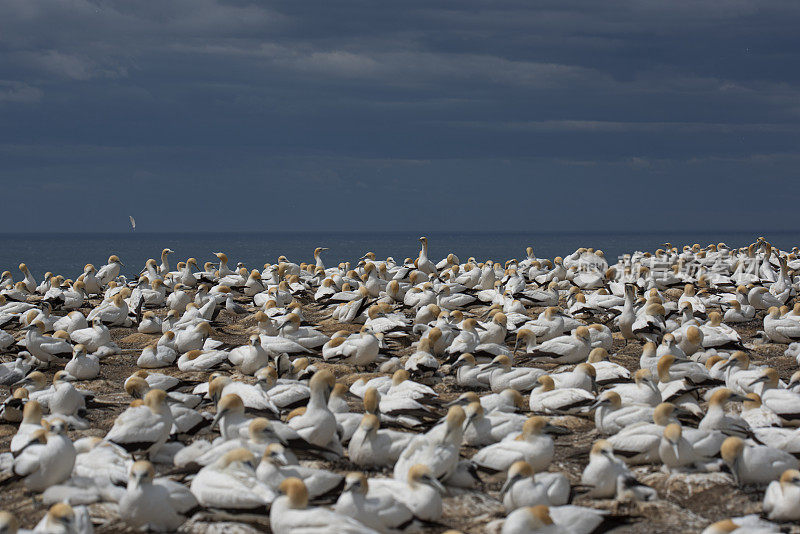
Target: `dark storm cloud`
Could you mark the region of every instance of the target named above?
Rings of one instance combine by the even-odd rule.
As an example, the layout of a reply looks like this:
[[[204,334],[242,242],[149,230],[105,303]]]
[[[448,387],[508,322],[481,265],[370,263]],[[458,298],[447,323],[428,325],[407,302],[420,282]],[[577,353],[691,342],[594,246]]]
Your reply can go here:
[[[564,229],[781,227],[793,223],[800,134],[800,5],[778,0],[627,1],[291,2],[184,0],[165,2],[6,0],[0,4],[0,171],[5,196],[37,199],[42,215],[31,219],[32,202],[16,202],[7,208],[8,231],[52,229],[65,199],[81,198],[82,212],[58,226],[64,230],[124,229],[129,211],[147,230],[234,229],[422,229],[433,226],[455,229]],[[97,229],[98,217],[111,222]]]

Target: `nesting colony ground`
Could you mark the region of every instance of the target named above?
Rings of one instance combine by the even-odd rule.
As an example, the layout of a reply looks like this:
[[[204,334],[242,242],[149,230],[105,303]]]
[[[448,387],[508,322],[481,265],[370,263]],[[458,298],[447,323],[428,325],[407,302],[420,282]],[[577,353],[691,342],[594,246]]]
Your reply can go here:
[[[623,520],[611,532],[649,533],[699,532],[712,522],[727,518],[760,513],[764,494],[763,487],[748,486],[738,487],[727,474],[699,475],[693,479],[681,474],[672,476],[663,472],[659,464],[633,467],[636,478],[657,490],[660,498],[656,502],[622,503],[612,500],[592,500],[578,493],[572,504],[608,510]],[[86,416],[92,426],[87,430],[70,430],[69,437],[73,440],[87,436],[104,436],[131,400],[122,387],[124,380],[137,370],[136,360],[144,347],[159,339],[160,335],[138,333],[135,327],[111,326],[112,339],[121,348],[121,353],[103,358],[99,378],[76,383],[77,388],[94,391],[95,403]],[[455,529],[465,532],[486,532],[492,522],[506,517],[506,512],[498,498],[506,473],[481,473],[482,485],[474,489],[450,489],[444,500],[444,513],[439,526],[426,526],[422,531],[435,532]],[[563,472],[574,486],[578,486],[592,443],[601,437],[595,429],[592,412],[553,416],[558,424],[571,430],[567,434],[555,436],[556,453],[549,470]],[[787,345],[755,342],[756,331],[763,329],[764,311],[760,311],[753,320],[731,325],[738,333],[754,365],[767,365],[778,370],[782,380],[787,382],[798,366],[793,357],[783,355]],[[47,511],[39,495],[28,493],[20,482],[14,482],[0,491],[0,509],[12,512],[19,518],[23,527],[32,528]],[[340,330],[358,332],[362,325],[331,320],[331,308],[314,301],[314,288],[303,294],[296,295],[306,322],[329,336]],[[216,333],[213,337],[229,346],[245,345],[257,325],[253,315],[236,316],[223,309],[212,323]],[[613,330],[613,346],[610,360],[634,372],[638,369],[643,347],[642,340],[624,340],[610,315],[594,317],[586,315],[581,318],[587,323],[604,322]],[[200,513],[187,522],[181,529],[190,532],[234,532],[269,531],[268,516],[259,522],[235,523]],[[454,372],[446,362],[435,373],[411,377],[432,387],[446,403],[468,390],[457,385]],[[349,385],[359,378],[381,375],[375,363],[365,372],[356,372],[352,366],[325,362],[318,352],[309,359],[318,368],[331,370],[339,382]],[[128,528],[107,503],[94,503],[89,508],[97,532],[127,532]],[[383,356],[399,358],[401,364],[414,350],[411,346],[420,336],[411,333],[404,337],[387,339],[388,347],[380,350]],[[363,470],[344,457],[336,462],[314,461],[308,464],[338,472],[361,471],[371,476],[391,476],[391,470]],[[209,372],[181,372],[174,365],[157,370],[187,382],[200,383],[208,380]],[[7,451],[17,424],[0,423],[0,451]],[[477,302],[462,308],[465,316],[483,317],[489,305]],[[682,286],[662,291],[666,301],[677,301],[683,292]],[[254,379],[231,367],[227,372],[236,380],[253,383]],[[102,301],[92,297],[79,309],[85,316]],[[15,324],[9,324],[5,329],[20,340],[26,334]],[[254,313],[253,299],[237,296],[236,300]],[[56,364],[43,371],[49,379],[64,365]],[[554,370],[558,364],[529,363],[525,365]],[[544,307],[527,307],[527,314],[534,319]],[[565,310],[571,306],[565,299],[568,291],[562,291],[559,304]],[[468,458],[476,452],[476,448],[462,447],[462,456]],[[12,361],[16,350],[12,348],[3,355],[3,361]],[[156,465],[157,473],[168,473],[172,466]],[[363,412],[360,402],[351,402],[352,412]],[[396,306],[412,320],[415,313],[402,306]],[[216,408],[209,403],[199,409],[213,413]],[[39,305],[41,297],[30,296],[28,302]],[[164,307],[154,310],[158,317],[166,317]],[[219,434],[211,432],[196,437],[209,439]],[[514,348],[513,334],[508,336],[507,346]],[[783,525],[794,532],[800,532],[800,528]],[[712,288],[710,294],[723,292]]]

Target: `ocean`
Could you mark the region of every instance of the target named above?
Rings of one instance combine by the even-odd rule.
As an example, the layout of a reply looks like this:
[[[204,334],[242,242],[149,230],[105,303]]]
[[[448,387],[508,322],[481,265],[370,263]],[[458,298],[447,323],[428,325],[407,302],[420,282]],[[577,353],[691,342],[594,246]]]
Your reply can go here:
[[[85,264],[92,263],[97,267],[104,265],[110,254],[117,254],[125,265],[122,273],[129,277],[138,273],[150,257],[159,261],[161,250],[167,247],[175,251],[170,257],[172,268],[179,261],[195,256],[200,266],[207,261],[217,261],[212,252],[223,252],[228,255],[230,266],[242,261],[248,268],[262,268],[265,262],[274,263],[281,254],[298,263],[313,261],[313,250],[319,246],[330,247],[323,255],[323,260],[328,267],[343,261],[355,262],[369,250],[381,258],[391,256],[399,262],[408,257],[415,257],[419,250],[419,234],[406,232],[374,233],[317,232],[313,233],[142,233],[132,231],[122,234],[0,234],[0,270],[10,270],[16,280],[21,278],[17,265],[24,261],[38,280],[47,270],[73,279],[80,275]],[[653,251],[668,241],[676,245],[699,243],[703,245],[722,241],[733,247],[745,246],[762,235],[776,246],[784,250],[800,244],[800,231],[733,232],[695,232],[617,233],[539,233],[531,232],[509,233],[478,233],[428,232],[430,257],[437,261],[452,251],[463,261],[472,256],[479,260],[492,259],[497,261],[525,257],[525,248],[532,245],[537,257],[563,256],[582,246],[602,249],[611,264],[620,255],[638,250]]]

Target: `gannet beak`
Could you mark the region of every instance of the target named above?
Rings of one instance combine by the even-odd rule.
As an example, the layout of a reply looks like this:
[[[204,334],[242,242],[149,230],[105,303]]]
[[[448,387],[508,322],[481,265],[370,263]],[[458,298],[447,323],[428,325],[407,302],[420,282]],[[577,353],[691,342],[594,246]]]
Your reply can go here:
[[[225,415],[226,411],[225,409],[218,411],[215,415],[213,421],[212,419],[211,429],[214,429],[217,425],[220,419]]]
[[[748,384],[748,386],[752,386],[758,383],[763,383],[770,379],[766,376],[762,376],[754,380]]]
[[[444,407],[449,407],[457,405],[462,405],[466,403],[464,398],[463,400],[459,397],[450,402],[445,404]],[[455,363],[460,363],[458,362],[457,362]]]
[[[608,405],[608,403],[607,399],[599,399],[594,403],[587,408],[587,412],[598,408],[601,406]]]
[[[729,402],[744,402],[749,400],[751,400],[741,395],[735,393],[729,397]]]
[[[507,492],[516,482],[520,480],[521,477],[519,475],[515,475],[514,477],[508,478],[502,487],[500,491],[500,500],[502,501],[504,497]]]

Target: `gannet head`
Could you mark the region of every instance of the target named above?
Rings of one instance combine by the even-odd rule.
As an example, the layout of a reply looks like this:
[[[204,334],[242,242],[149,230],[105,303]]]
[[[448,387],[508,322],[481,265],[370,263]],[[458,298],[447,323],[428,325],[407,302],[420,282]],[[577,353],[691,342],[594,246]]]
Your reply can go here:
[[[346,475],[345,482],[344,491],[347,492],[359,493],[366,496],[368,489],[368,479],[362,472],[351,472]]]
[[[526,403],[525,405],[524,399],[521,393],[515,389],[511,388],[507,388],[499,394],[504,398],[510,400],[517,409],[525,409]]]
[[[541,435],[550,425],[544,417],[538,416],[532,416],[526,420],[523,426],[521,435],[516,439],[526,440],[531,437]]]
[[[469,402],[464,410],[466,417],[468,427],[471,424],[477,419],[481,419],[484,415],[484,410],[482,406],[479,401]]]
[[[746,395],[743,404],[743,411],[760,408],[762,404],[761,397],[757,393],[751,392]]]
[[[590,352],[586,362],[591,363],[596,363],[609,360],[609,355],[607,350],[601,347],[596,347]]]
[[[673,421],[672,414],[675,412],[676,408],[674,404],[667,402],[663,402],[665,403],[661,403],[654,409],[653,418],[654,423],[660,426],[665,426]]]
[[[335,385],[335,377],[329,370],[322,370],[316,371],[309,382],[309,387],[312,391],[319,391],[323,392],[327,399]]]
[[[279,487],[279,491],[287,497],[289,508],[294,509],[305,509],[308,504],[308,491],[304,483],[301,479],[294,477],[289,477],[282,481]]]
[[[268,387],[272,387],[276,382],[278,377],[277,375],[277,371],[274,367],[270,366],[266,366],[256,371],[255,376],[258,383],[267,385]]]
[[[451,369],[456,369],[463,366],[472,367],[476,366],[476,361],[474,357],[471,353],[462,353],[459,357],[455,363],[451,367]]]
[[[575,331],[575,337],[585,342],[590,342],[590,334],[589,329],[585,326],[579,326]]]
[[[140,486],[143,484],[151,484],[155,476],[155,471],[151,462],[144,460],[136,462],[131,466],[129,476],[129,481],[134,483],[134,486]]]
[[[138,376],[131,376],[125,381],[124,388],[129,395],[135,399],[142,399],[149,390],[150,388],[149,384],[142,378]]]
[[[616,392],[611,390],[607,390],[602,393],[598,399],[591,407],[596,408],[602,406],[606,406],[611,408],[614,410],[620,409],[622,407],[622,403],[620,395]]]
[[[278,442],[275,444],[283,444],[287,443],[275,432],[271,422],[267,419],[262,417],[257,417],[250,421],[248,425],[248,434],[251,440],[258,443],[269,442]]]
[[[709,405],[712,406],[723,407],[726,402],[742,402],[747,399],[743,396],[736,394],[728,388],[718,388],[711,396],[709,400]]]
[[[528,521],[527,522],[532,532],[533,531],[544,528],[548,526],[553,525],[553,521],[550,515],[548,506],[544,505],[539,505],[525,508]]]
[[[660,381],[665,382],[670,382],[670,377],[669,372],[676,359],[674,355],[670,354],[665,354],[658,360],[657,367],[657,373]]]
[[[538,383],[542,386],[540,388],[542,392],[547,392],[555,390],[555,383],[553,379],[550,375],[545,374],[537,378]]]
[[[39,402],[35,400],[30,400],[24,405],[23,412],[23,423],[30,424],[39,424],[42,419],[42,408]]]
[[[146,393],[143,400],[145,405],[150,408],[153,413],[160,414],[167,410],[166,401],[167,394],[164,390],[158,389],[152,389]]]
[[[752,386],[758,383],[764,383],[765,389],[772,388],[777,388],[779,383],[779,376],[777,371],[773,368],[766,368],[761,371],[761,376],[750,382],[749,386]]]
[[[722,315],[718,312],[715,311],[708,314],[708,324],[713,327],[717,327],[721,325],[722,321]]]
[[[380,427],[380,422],[378,417],[372,413],[365,413],[360,422],[359,427],[364,430],[366,434],[371,434],[377,431]]]
[[[232,450],[223,455],[217,462],[217,466],[222,469],[230,467],[242,467],[249,471],[255,471],[258,462],[252,452],[245,448],[241,447]]]
[[[443,485],[433,476],[429,467],[423,464],[415,464],[408,471],[407,479],[409,486],[413,487],[419,484],[426,484],[432,486],[440,492],[445,493],[446,491]]]
[[[392,385],[397,386],[410,378],[410,373],[403,369],[401,369],[394,372],[392,376]]]
[[[24,378],[15,384],[21,386],[26,387],[31,386],[30,389],[34,389],[38,390],[42,389],[46,386],[47,382],[45,375],[39,371],[33,371]]]
[[[675,445],[679,442],[682,436],[682,426],[678,423],[671,423],[666,426],[663,432],[663,436],[670,444]]]
[[[535,475],[535,471],[533,467],[530,463],[521,460],[513,463],[508,470],[506,482],[505,482],[500,491],[500,497],[502,498],[515,483],[526,478],[531,478]]]
[[[614,452],[613,447],[610,442],[604,439],[600,439],[594,443],[590,452],[590,456],[605,456],[613,460],[614,458]]]
[[[462,428],[466,418],[466,414],[463,408],[457,404],[449,408],[447,413],[445,425],[446,425],[445,440],[447,440],[458,433]]]
[[[506,355],[502,354],[495,357],[490,364],[491,367],[497,368],[501,368],[507,371],[511,369],[511,359]]]
[[[75,532],[75,516],[73,508],[69,505],[65,503],[57,503],[50,507],[47,513],[46,519],[46,523],[54,527],[57,525],[63,528],[67,532]]]
[[[634,382],[638,385],[652,381],[652,376],[651,372],[647,369],[638,369],[634,374]]]
[[[781,487],[785,487],[791,485],[800,486],[800,471],[793,469],[788,469],[781,474],[780,481]]]
[[[212,424],[212,428],[218,423],[221,418],[230,415],[240,415],[244,413],[245,409],[242,399],[236,394],[228,394],[223,396],[217,404],[217,411]]]
[[[719,451],[722,458],[730,467],[734,474],[734,478],[738,478],[737,464],[744,450],[744,441],[736,437],[731,437],[723,441]]]

